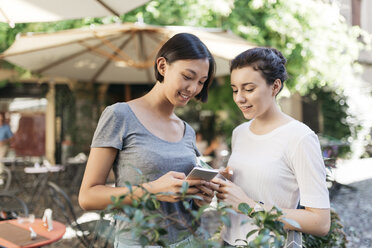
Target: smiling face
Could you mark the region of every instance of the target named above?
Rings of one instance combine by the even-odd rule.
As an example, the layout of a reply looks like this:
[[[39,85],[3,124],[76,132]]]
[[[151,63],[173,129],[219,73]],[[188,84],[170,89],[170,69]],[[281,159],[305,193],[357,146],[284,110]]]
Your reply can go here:
[[[247,66],[242,68],[234,69],[231,74],[231,85],[233,92],[233,98],[235,102],[242,112],[246,119],[252,119],[261,117],[265,115],[275,104],[275,99],[277,84],[275,83],[272,85],[268,85],[265,80],[262,76],[259,71],[254,70],[251,66]]]
[[[187,104],[190,99],[194,97],[200,93],[202,89],[204,84],[208,78],[209,63],[208,59],[186,60],[179,60],[174,62],[170,64],[167,63],[164,58],[159,58],[158,62],[159,64],[159,71],[164,77],[163,83],[166,88],[165,94],[168,100],[175,106],[183,106]]]

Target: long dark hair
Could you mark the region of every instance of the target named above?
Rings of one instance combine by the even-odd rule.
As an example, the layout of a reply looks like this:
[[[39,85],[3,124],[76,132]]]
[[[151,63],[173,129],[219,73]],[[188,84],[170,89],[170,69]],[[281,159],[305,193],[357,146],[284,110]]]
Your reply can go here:
[[[288,77],[287,72],[285,67],[286,61],[285,57],[283,56],[281,52],[274,48],[257,47],[257,48],[248,49],[237,56],[231,61],[230,69],[230,73],[235,69],[239,69],[244,67],[251,66],[254,70],[259,71],[265,80],[268,85],[272,85],[276,79],[280,79],[282,83],[281,87],[278,93],[282,90],[285,81]]]
[[[202,102],[206,102],[208,97],[208,89],[211,84],[214,77],[215,71],[215,61],[213,57],[208,49],[202,41],[196,36],[192,34],[188,33],[180,33],[175,35],[166,42],[161,48],[156,56],[155,61],[154,70],[155,68],[155,77],[159,82],[163,82],[164,78],[158,71],[156,62],[159,57],[164,57],[169,65],[172,63],[179,60],[185,60],[202,59],[207,58],[209,62],[208,78],[205,82],[201,91],[195,98],[202,101]]]

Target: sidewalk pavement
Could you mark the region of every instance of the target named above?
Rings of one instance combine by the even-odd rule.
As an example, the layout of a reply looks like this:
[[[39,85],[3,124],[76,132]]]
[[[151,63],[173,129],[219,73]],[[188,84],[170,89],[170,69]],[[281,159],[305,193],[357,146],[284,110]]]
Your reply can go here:
[[[371,222],[372,210],[372,158],[366,159],[341,161],[337,164],[337,168],[334,172],[336,180],[341,183],[349,185],[354,187],[357,191],[353,191],[345,187],[341,187],[331,202],[331,207],[333,207],[339,215],[349,242],[347,246],[349,248],[368,248],[372,247],[372,220]]]

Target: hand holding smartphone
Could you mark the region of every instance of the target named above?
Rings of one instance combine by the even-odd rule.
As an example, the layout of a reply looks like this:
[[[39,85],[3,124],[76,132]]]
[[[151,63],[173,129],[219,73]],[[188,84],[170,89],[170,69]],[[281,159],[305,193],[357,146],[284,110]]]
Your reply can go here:
[[[206,181],[210,181],[211,180],[218,174],[218,170],[212,169],[203,168],[199,167],[194,167],[191,172],[187,175],[186,179],[201,179]]]
[[[211,180],[218,174],[218,170],[214,169],[209,165],[198,157],[196,157],[196,167],[193,168],[191,172],[187,175],[186,179],[201,179],[206,181],[210,181]]]

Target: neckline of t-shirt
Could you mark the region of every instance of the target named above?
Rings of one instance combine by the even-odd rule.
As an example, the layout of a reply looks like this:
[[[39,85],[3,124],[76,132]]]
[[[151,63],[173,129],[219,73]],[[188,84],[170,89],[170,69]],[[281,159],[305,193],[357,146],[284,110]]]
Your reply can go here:
[[[255,138],[256,139],[265,139],[271,137],[279,132],[285,128],[286,128],[291,125],[291,124],[297,122],[294,119],[280,126],[265,134],[261,134],[261,135],[253,133],[250,128],[252,121],[250,121],[247,123],[248,127],[248,131],[251,137]]]
[[[146,132],[153,137],[163,142],[165,142],[171,144],[176,144],[180,143],[184,140],[186,136],[186,132],[187,126],[185,122],[183,120],[184,126],[184,131],[183,136],[179,141],[173,142],[165,140],[159,137],[148,130],[138,118],[134,112],[131,108],[128,103],[125,103],[125,104],[128,108],[130,112],[133,116],[136,121],[145,131]]]

